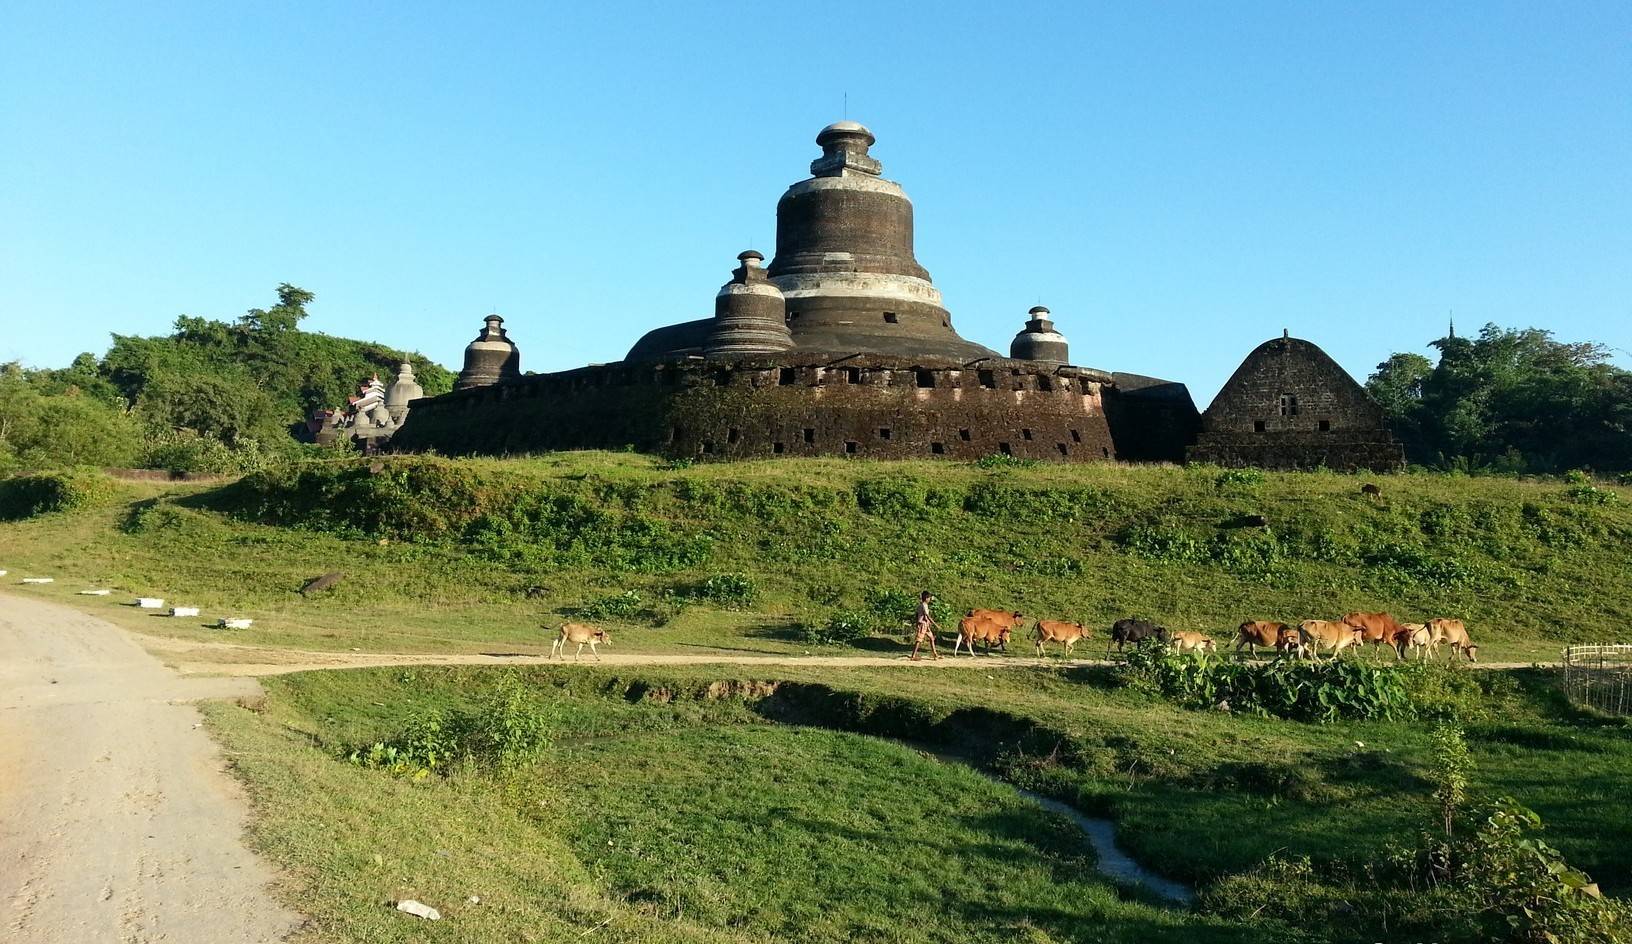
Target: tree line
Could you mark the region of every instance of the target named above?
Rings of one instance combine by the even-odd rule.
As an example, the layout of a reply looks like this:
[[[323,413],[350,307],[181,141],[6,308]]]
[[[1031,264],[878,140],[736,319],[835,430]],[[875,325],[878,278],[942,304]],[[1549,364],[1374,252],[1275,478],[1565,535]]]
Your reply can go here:
[[[15,363],[0,365],[0,474],[71,465],[130,466],[212,472],[246,471],[301,450],[295,432],[315,410],[341,406],[369,374],[390,380],[405,355],[384,345],[299,330],[315,294],[287,283],[278,286],[275,306],[252,309],[231,322],[182,315],[169,335],[150,337],[116,335],[104,356],[82,353],[65,369],[25,369]],[[1609,364],[1609,350],[1600,344],[1559,342],[1546,329],[1485,326],[1475,338],[1448,335],[1431,343],[1438,360],[1415,353],[1396,353],[1377,367],[1365,384],[1414,465],[1470,471],[1557,473],[1577,469],[1617,472],[1632,471],[1632,373]],[[407,355],[427,396],[450,391],[455,375],[417,353]]]
[[[1475,338],[1448,335],[1430,343],[1438,353],[1437,361],[1416,353],[1396,353],[1378,366],[1365,385],[1413,463],[1434,468],[1502,472],[1557,473],[1580,469],[1611,473],[1632,470],[1632,373],[1609,363],[1610,350],[1602,344],[1560,342],[1548,331],[1536,328],[1506,329],[1488,323]]]
[[[428,396],[451,390],[454,374],[418,354],[405,355],[384,345],[299,330],[315,294],[287,283],[278,286],[275,306],[252,309],[231,322],[182,315],[169,335],[150,337],[117,335],[103,357],[83,352],[66,368],[28,370],[15,363],[0,365],[0,474],[71,465],[130,466],[206,472],[242,472],[301,450],[295,434],[314,410],[343,406],[362,380],[376,373],[388,383],[406,357]]]

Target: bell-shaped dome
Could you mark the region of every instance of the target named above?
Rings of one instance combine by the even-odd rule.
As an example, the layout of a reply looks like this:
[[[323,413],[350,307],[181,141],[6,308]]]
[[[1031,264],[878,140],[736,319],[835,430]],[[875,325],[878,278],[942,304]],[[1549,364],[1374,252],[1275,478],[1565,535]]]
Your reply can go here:
[[[520,379],[519,351],[509,339],[503,326],[503,318],[494,313],[484,318],[484,327],[476,339],[467,346],[463,367],[453,388],[459,390]]]
[[[705,355],[774,353],[787,350],[793,346],[792,336],[787,326],[784,296],[759,265],[765,257],[757,251],[748,250],[738,255],[739,265],[732,277],[716,294],[715,315],[704,345]]]
[[[824,128],[815,138],[823,153],[810,164],[811,177],[790,186],[777,204],[776,251],[766,272],[785,297],[789,327],[798,351],[841,353],[863,352],[966,360],[994,356],[994,352],[959,337],[927,270],[914,257],[914,207],[898,183],[882,178],[882,163],[869,152],[876,139],[868,128],[853,121],[839,121]]]
[[[1030,317],[1025,327],[1011,342],[1010,357],[1017,360],[1027,360],[1069,364],[1068,340],[1054,329],[1053,322],[1049,319],[1050,311],[1047,307],[1037,306],[1029,310]]]
[[[400,411],[405,411],[409,402],[424,396],[422,387],[418,384],[410,363],[405,361],[400,364],[396,379],[386,389],[385,402],[395,416]]]

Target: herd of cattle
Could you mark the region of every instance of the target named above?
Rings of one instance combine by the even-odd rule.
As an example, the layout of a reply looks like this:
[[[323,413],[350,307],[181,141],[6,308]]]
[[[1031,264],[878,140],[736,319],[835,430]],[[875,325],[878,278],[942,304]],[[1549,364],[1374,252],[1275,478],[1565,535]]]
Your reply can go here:
[[[1443,646],[1452,658],[1458,655],[1477,662],[1478,647],[1471,640],[1462,619],[1435,618],[1422,623],[1401,623],[1385,612],[1352,612],[1335,621],[1310,619],[1296,625],[1255,619],[1239,625],[1233,648],[1238,653],[1244,649],[1254,657],[1261,646],[1295,658],[1320,659],[1323,652],[1336,656],[1346,649],[1358,650],[1368,644],[1392,649],[1398,660],[1415,651],[1418,658],[1437,657]],[[1182,652],[1211,653],[1218,649],[1214,639],[1203,633],[1171,630],[1143,619],[1118,620],[1110,629],[1107,654],[1113,645],[1120,652],[1125,646],[1153,640]],[[1024,619],[1020,612],[974,609],[960,619],[954,655],[966,647],[972,656],[975,642],[981,642],[988,652],[995,646],[1006,651],[1008,640]],[[1036,619],[1033,635],[1037,655],[1045,655],[1047,643],[1059,643],[1062,654],[1068,657],[1076,643],[1092,635],[1081,623]]]

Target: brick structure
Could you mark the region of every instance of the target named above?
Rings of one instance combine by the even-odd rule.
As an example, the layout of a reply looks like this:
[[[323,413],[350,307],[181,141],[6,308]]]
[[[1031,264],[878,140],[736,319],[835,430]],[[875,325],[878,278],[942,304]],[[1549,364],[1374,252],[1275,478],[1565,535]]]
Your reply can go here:
[[[884,458],[975,458],[996,453],[1066,462],[1128,458],[1181,461],[1198,415],[1183,384],[1068,365],[1069,348],[1044,307],[1034,307],[1008,358],[960,336],[928,272],[914,257],[913,206],[898,183],[884,179],[870,130],[848,120],[825,127],[816,137],[823,154],[810,165],[811,177],[790,186],[777,205],[776,255],[768,266],[750,249],[715,298],[715,316],[656,328],[637,340],[622,362],[541,375],[519,375],[519,356],[495,315],[471,347],[454,393],[413,402],[409,420],[391,441],[394,449],[493,454],[580,448],[627,448],[677,457],[742,458],[782,455],[848,455]]]
[[[1279,469],[1396,470],[1404,466],[1403,446],[1394,441],[1384,423],[1382,412],[1360,385],[1314,343],[1284,334],[1253,349],[1201,417],[1199,436],[1185,454],[1190,461]]]

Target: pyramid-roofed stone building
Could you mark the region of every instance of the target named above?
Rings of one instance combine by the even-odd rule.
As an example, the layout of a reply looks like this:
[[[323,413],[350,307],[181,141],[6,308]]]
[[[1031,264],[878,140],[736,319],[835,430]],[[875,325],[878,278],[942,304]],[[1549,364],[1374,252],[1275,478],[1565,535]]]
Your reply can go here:
[[[1249,353],[1202,416],[1199,435],[1186,454],[1190,461],[1274,469],[1396,470],[1404,466],[1403,447],[1390,436],[1380,408],[1351,376],[1316,344],[1287,334],[1263,343]]]

